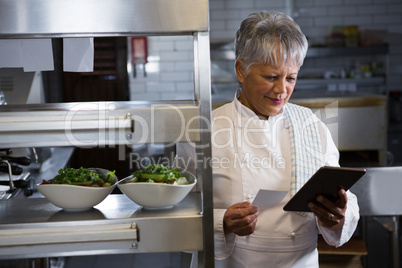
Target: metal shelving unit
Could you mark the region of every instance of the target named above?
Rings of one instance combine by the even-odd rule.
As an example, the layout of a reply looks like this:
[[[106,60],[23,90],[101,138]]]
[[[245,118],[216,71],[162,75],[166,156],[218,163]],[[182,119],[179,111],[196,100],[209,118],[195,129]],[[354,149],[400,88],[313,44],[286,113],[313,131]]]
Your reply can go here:
[[[388,45],[383,45],[381,46],[344,47],[312,47],[307,50],[306,60],[311,59],[325,58],[344,57],[375,56],[388,56]],[[296,90],[321,90],[326,89],[329,84],[339,85],[342,84],[344,85],[353,84],[360,86],[385,86],[385,94],[387,91],[387,83],[388,73],[384,77],[356,78],[333,78],[329,79],[319,78],[308,78],[300,77],[297,83]],[[219,43],[211,43],[211,60],[235,60],[235,54],[232,40],[227,42]],[[212,83],[233,83],[238,82],[234,76],[232,80],[222,79],[214,79]],[[386,64],[388,67],[388,58],[386,58]],[[385,69],[388,72],[388,68]]]
[[[388,54],[388,45],[383,45],[381,46],[372,46],[350,47],[311,47],[308,49],[306,57],[308,58],[333,57],[357,56],[374,55],[384,55]],[[234,46],[231,40],[230,41],[218,43],[211,43],[211,53],[212,59],[223,60],[235,60]]]
[[[314,79],[301,77],[298,81],[296,89],[304,90],[305,89],[324,89],[332,85],[338,87],[337,91],[348,91],[347,85],[353,84],[354,86],[353,92],[357,91],[356,87],[377,87],[378,93],[380,95],[388,95],[388,80],[389,76],[388,71],[388,61],[389,63],[388,54],[389,49],[387,45],[380,45],[378,46],[369,46],[347,47],[315,47],[309,48],[306,56],[306,60],[313,59],[325,58],[329,60],[336,58],[349,57],[357,57],[378,56],[385,57],[384,62],[384,71],[385,73],[380,76],[366,77],[360,76],[362,77],[344,78],[338,78]],[[365,88],[360,90],[364,92]]]
[[[370,46],[348,47],[315,47],[309,48],[308,52],[306,57],[310,58],[319,57],[337,57],[354,56],[377,55],[383,55],[388,54],[388,45],[383,45],[381,46]]]
[[[0,106],[0,148],[23,147],[31,146],[38,147],[125,145],[140,143],[165,143],[192,142],[198,145],[210,144],[211,138],[209,127],[211,104],[208,0],[177,0],[173,1],[155,0],[142,1],[108,0],[69,1],[59,0],[42,0],[24,1],[0,0],[0,39],[29,38],[55,38],[170,35],[189,35],[193,37],[194,59],[194,98],[186,101],[164,102],[133,101],[129,102],[95,102]],[[212,168],[197,160],[197,191],[191,194],[171,211],[155,212],[141,212],[138,206],[121,196],[108,197],[97,210],[101,214],[92,218],[84,214],[72,220],[71,216],[57,217],[62,212],[44,199],[12,199],[0,202],[0,259],[26,258],[39,257],[147,252],[198,251],[198,263],[200,267],[214,267],[212,180]],[[210,146],[196,146],[197,157],[210,160],[211,152]],[[88,230],[90,225],[99,229],[98,233]],[[177,225],[183,226],[183,232],[177,232]],[[78,226],[78,234],[75,230],[70,226]],[[47,234],[48,230],[52,230],[53,234]],[[108,208],[109,203],[113,209]]]

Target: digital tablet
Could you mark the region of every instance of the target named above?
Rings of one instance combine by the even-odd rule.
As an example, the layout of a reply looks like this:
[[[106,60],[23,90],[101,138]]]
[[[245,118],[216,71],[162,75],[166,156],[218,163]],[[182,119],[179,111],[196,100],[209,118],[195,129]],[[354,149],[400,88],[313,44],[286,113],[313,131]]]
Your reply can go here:
[[[307,205],[309,201],[316,202],[316,196],[321,195],[334,202],[339,198],[338,192],[341,186],[346,191],[351,187],[366,173],[366,169],[356,168],[334,167],[323,166],[311,177],[289,201],[283,208],[285,211],[289,211],[312,212]]]

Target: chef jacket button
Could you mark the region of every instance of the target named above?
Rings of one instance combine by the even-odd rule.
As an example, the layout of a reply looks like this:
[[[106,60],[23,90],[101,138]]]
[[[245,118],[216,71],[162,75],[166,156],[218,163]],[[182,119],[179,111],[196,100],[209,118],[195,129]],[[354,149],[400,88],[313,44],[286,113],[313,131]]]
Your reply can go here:
[[[295,232],[291,232],[290,235],[291,238],[294,239],[296,238],[296,236]]]

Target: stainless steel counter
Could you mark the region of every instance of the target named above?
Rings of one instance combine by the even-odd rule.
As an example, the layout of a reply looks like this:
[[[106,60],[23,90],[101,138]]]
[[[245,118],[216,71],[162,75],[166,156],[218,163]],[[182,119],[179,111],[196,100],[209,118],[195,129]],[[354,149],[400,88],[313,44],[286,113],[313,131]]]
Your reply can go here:
[[[153,210],[145,209],[135,204],[124,195],[120,194],[109,195],[105,200],[91,210],[80,212],[67,212],[53,205],[44,198],[40,198],[5,200],[0,202],[0,259],[33,258],[42,257],[132,253],[157,252],[198,251],[203,249],[203,237],[200,193],[191,193],[181,202],[170,209]]]

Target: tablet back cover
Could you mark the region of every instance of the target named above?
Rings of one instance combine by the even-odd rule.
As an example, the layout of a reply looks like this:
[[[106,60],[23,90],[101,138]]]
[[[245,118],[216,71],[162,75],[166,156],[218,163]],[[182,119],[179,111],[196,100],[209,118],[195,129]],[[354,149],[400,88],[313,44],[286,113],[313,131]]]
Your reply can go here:
[[[355,184],[365,173],[365,169],[355,168],[334,167],[324,166],[319,169],[306,183],[289,201],[283,208],[286,211],[292,211],[311,212],[307,205],[308,202],[315,202],[317,196],[322,195],[332,201],[336,201],[338,197],[338,189],[341,187],[347,190]]]

